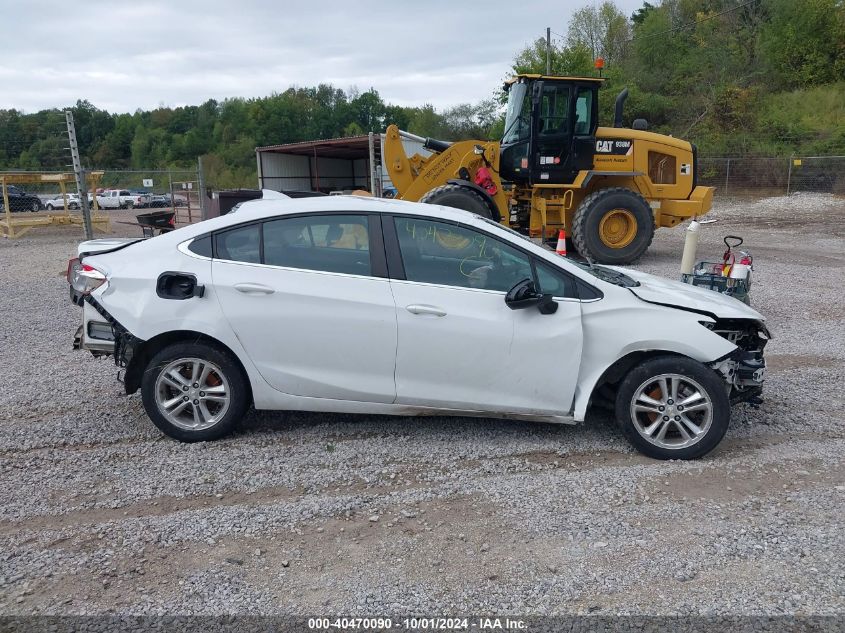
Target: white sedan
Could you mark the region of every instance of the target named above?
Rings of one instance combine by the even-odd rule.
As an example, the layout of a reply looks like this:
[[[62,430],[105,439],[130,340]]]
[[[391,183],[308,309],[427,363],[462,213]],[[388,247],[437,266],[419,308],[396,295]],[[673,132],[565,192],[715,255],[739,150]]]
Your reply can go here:
[[[186,442],[212,440],[230,433],[251,404],[258,409],[405,415],[485,416],[563,423],[583,421],[590,405],[612,407],[623,433],[640,451],[657,458],[691,459],[703,455],[718,445],[728,427],[732,402],[759,399],[764,373],[763,348],[769,336],[761,315],[733,298],[639,272],[575,263],[493,222],[459,209],[404,202],[341,196],[247,202],[235,213],[192,225],[146,240],[97,240],[83,243],[67,268],[72,301],[84,307],[78,345],[97,354],[114,354],[128,394],[140,391],[147,414],[163,433]]]

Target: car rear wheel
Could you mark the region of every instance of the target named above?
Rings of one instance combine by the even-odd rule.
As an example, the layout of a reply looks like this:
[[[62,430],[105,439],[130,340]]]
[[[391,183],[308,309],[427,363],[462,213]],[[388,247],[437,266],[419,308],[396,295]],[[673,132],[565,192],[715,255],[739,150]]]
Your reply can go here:
[[[203,343],[177,343],[164,348],[153,357],[144,372],[141,386],[143,403],[148,416],[161,431],[172,438],[185,442],[192,442],[214,440],[231,433],[248,408],[250,402],[248,382],[239,364],[226,352],[217,347]]]
[[[727,430],[730,418],[730,403],[724,383],[716,373],[699,362],[679,356],[663,356],[648,360],[632,369],[618,387],[615,407],[617,420],[626,438],[641,452],[656,459],[694,459],[707,454],[721,441]]]
[[[37,212],[41,209],[41,205],[37,200],[33,200],[31,204],[30,210],[33,212]]]

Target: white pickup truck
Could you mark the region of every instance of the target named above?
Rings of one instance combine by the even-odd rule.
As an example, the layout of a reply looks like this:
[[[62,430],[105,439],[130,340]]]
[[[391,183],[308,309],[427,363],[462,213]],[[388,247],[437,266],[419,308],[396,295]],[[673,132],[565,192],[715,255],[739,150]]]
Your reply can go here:
[[[119,189],[109,189],[97,194],[97,202],[99,207],[105,209],[123,209],[148,206],[150,203],[150,196],[136,193],[132,194],[129,190]]]

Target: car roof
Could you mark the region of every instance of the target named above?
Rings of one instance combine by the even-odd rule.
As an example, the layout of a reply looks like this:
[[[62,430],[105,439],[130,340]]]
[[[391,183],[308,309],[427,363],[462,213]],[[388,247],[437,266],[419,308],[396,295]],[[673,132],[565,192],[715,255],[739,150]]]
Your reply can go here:
[[[387,213],[410,215],[425,215],[453,221],[471,222],[478,217],[468,211],[447,207],[399,200],[350,195],[303,198],[277,199],[260,199],[243,202],[236,212],[195,224],[185,228],[196,229],[191,233],[198,235],[243,223],[278,216],[301,213],[328,212],[348,213],[350,212]]]

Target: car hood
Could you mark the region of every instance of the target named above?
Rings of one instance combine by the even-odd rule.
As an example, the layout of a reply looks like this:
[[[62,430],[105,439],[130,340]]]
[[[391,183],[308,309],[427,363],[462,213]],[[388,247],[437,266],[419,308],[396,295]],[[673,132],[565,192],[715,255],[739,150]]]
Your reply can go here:
[[[99,239],[89,240],[79,244],[77,250],[78,255],[83,253],[90,254],[102,253],[126,246],[132,243],[143,240],[145,238],[103,238]]]
[[[734,319],[751,319],[761,321],[765,320],[762,315],[737,299],[721,293],[680,282],[625,268],[608,266],[639,282],[639,286],[628,288],[631,292],[644,301],[713,315],[719,318]]]

